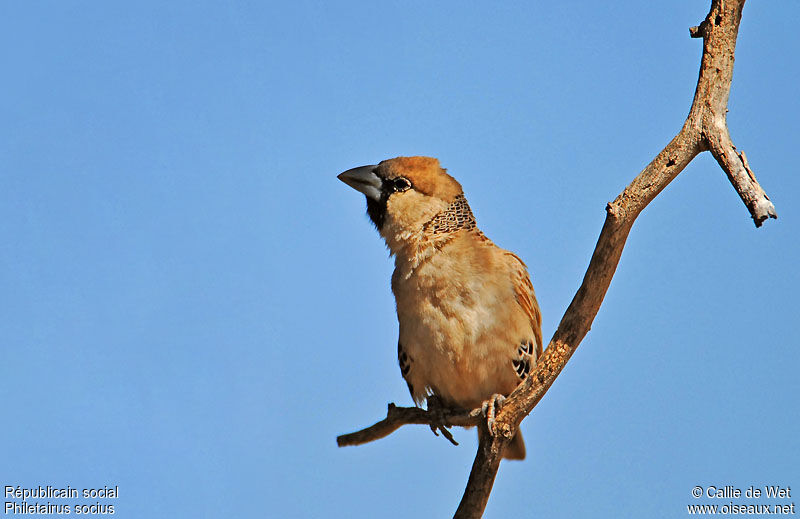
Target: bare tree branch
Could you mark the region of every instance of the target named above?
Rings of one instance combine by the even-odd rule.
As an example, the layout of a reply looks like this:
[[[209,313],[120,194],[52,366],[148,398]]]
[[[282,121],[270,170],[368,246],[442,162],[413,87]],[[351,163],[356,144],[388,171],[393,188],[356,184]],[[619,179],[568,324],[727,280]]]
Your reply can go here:
[[[449,427],[454,426],[462,426],[466,427],[478,425],[482,420],[480,410],[469,411],[458,409],[442,408],[442,423],[438,424],[438,418],[430,412],[417,407],[398,407],[393,403],[389,403],[386,418],[369,427],[353,433],[337,436],[337,443],[339,447],[359,445],[380,439],[390,434],[404,425],[412,424],[441,425]],[[458,445],[445,430],[441,429],[445,438]]]
[[[692,37],[703,38],[704,46],[697,86],[690,112],[681,130],[606,209],[606,219],[582,283],[568,308],[547,348],[528,378],[507,399],[496,417],[492,433],[482,435],[466,489],[454,517],[458,519],[474,519],[482,516],[497,473],[505,446],[510,442],[520,423],[533,409],[551,386],[588,332],[604,298],[616,269],[629,233],[637,216],[699,153],[710,150],[750,212],[757,228],[768,218],[777,218],[775,208],[757,181],[743,152],[737,153],[730,137],[726,121],[727,105],[733,73],[734,53],[744,0],[712,0],[711,10],[700,26],[689,29]],[[405,423],[432,423],[432,417],[427,412],[413,408],[397,408],[391,404],[387,419],[365,430],[338,438],[340,445],[354,445],[386,436]],[[463,425],[460,420],[486,428],[474,411],[467,414],[449,413],[447,425]]]
[[[730,136],[726,120],[727,106],[733,74],[734,53],[744,0],[730,2],[726,6],[724,1],[714,0],[710,12],[700,26],[689,29],[692,37],[703,37],[704,49],[698,83],[688,121],[692,120],[702,137],[705,149],[709,149],[750,212],[756,226],[760,227],[767,218],[778,218],[775,208],[758,182],[749,166],[743,153],[738,154]]]

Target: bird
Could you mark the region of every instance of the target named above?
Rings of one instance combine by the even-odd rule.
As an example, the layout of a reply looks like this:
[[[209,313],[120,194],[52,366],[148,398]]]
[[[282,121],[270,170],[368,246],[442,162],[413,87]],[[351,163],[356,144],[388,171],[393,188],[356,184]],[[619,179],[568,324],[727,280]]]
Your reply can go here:
[[[366,197],[366,212],[394,258],[395,266],[391,279],[399,327],[398,358],[401,373],[417,406],[426,403],[472,410],[480,407],[491,414],[528,375],[542,353],[541,314],[526,265],[517,255],[494,244],[478,227],[460,183],[447,172],[434,157],[402,156],[344,171],[336,177]],[[517,432],[504,451],[504,459],[525,459],[526,451],[521,432]]]

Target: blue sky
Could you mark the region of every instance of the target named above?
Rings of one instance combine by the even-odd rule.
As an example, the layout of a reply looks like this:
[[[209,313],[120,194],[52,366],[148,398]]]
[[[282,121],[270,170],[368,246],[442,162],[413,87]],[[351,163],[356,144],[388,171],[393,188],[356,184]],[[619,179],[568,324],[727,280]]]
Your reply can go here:
[[[389,284],[392,262],[365,215],[363,197],[335,179],[342,170],[400,155],[435,155],[463,185],[481,227],[497,244],[519,253],[531,270],[549,339],[581,280],[609,202],[677,132],[690,108],[702,44],[687,34],[707,14],[708,2],[516,2],[470,5],[453,2],[144,2],[14,2],[0,6],[0,60],[5,70],[0,101],[0,392],[5,416],[0,431],[0,486],[121,487],[115,514],[122,517],[448,517],[456,508],[474,455],[475,431],[455,430],[460,447],[453,447],[424,427],[407,427],[372,445],[338,450],[334,437],[380,420],[388,402],[412,403],[396,364],[396,319]],[[799,342],[797,338],[800,181],[795,169],[800,103],[797,95],[800,3],[750,2],[744,10],[728,118],[733,140],[746,155],[781,216],[759,230],[709,154],[699,157],[642,213],[594,326],[564,372],[524,425],[528,460],[502,465],[485,517],[684,517],[693,486],[800,485]]]

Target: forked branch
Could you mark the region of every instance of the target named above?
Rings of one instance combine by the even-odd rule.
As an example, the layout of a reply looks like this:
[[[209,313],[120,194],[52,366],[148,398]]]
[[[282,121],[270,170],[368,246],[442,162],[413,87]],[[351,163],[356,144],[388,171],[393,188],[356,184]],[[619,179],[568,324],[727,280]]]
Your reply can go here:
[[[690,112],[681,130],[667,145],[606,209],[606,219],[582,283],[568,308],[547,348],[528,378],[506,400],[495,421],[493,435],[482,435],[466,489],[455,515],[459,519],[482,517],[505,448],[521,422],[533,409],[551,386],[588,332],[604,298],[616,269],[629,233],[638,214],[700,153],[707,150],[711,152],[746,206],[757,228],[768,218],[777,218],[775,208],[756,179],[743,152],[737,152],[730,137],[726,121],[727,105],[733,73],[734,53],[744,0],[712,0],[711,8],[703,23],[689,30],[691,37],[703,38],[704,47],[697,86]],[[368,429],[338,438],[340,446],[361,443],[384,437],[406,423],[432,423],[426,411],[413,408],[398,408],[391,406],[386,420]],[[474,425],[478,418],[474,411],[470,413],[449,413],[445,422],[449,425]]]

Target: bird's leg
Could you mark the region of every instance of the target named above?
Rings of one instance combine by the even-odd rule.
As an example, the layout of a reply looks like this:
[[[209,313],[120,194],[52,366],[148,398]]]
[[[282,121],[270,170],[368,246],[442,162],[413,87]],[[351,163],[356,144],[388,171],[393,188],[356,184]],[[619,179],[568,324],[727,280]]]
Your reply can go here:
[[[481,407],[482,413],[486,417],[488,430],[491,435],[494,435],[494,427],[496,412],[500,409],[506,398],[506,397],[500,394],[493,394],[488,400],[484,401]]]
[[[445,424],[444,411],[444,405],[439,397],[435,395],[431,395],[427,397],[427,409],[430,419],[430,427],[433,433],[437,436],[439,435],[437,431],[441,431],[443,437],[450,441],[454,445],[458,445]]]

